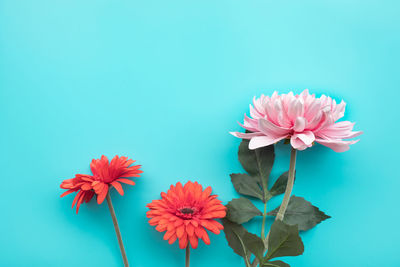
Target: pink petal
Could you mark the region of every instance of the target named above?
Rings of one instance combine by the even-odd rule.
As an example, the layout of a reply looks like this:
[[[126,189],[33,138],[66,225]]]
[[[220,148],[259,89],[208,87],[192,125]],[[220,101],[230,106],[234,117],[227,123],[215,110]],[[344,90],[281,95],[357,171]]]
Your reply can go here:
[[[296,98],[290,102],[288,106],[288,115],[291,120],[294,121],[297,117],[305,115],[304,114],[304,103],[303,99],[299,98]]]
[[[231,132],[229,133],[236,137],[244,139],[250,139],[257,136],[261,136],[263,134],[259,132],[253,133],[247,133],[235,132]]]
[[[309,131],[308,131],[301,133],[297,133],[292,136],[295,137],[296,137],[303,141],[305,145],[310,146],[311,146],[315,139],[313,132]]]
[[[307,148],[312,146],[313,141],[315,140],[315,136],[314,135],[311,131],[305,131],[307,132],[299,133],[295,133],[291,138],[291,143],[292,147],[298,150],[303,150]]]
[[[290,130],[276,125],[273,123],[267,120],[263,119],[259,119],[258,122],[258,127],[260,131],[269,136],[279,137],[283,136],[283,138],[286,137]]]
[[[273,138],[266,136],[257,136],[252,138],[251,137],[249,144],[249,149],[256,149],[258,148],[267,146],[275,143],[278,142],[286,137],[287,136],[282,136],[277,138]]]
[[[316,139],[315,141],[334,150],[336,152],[344,152],[350,149],[349,145],[357,143],[359,140],[346,141],[340,140],[330,140]]]
[[[321,137],[323,138],[321,139],[348,139],[356,137],[362,134],[363,133],[362,131],[358,131],[354,132],[352,130],[355,124],[348,121],[343,121],[341,122],[335,123],[323,129],[316,134]]]
[[[304,117],[309,121],[314,120],[317,115],[319,112],[321,108],[320,100],[319,99],[315,99],[309,106],[305,112],[305,113]]]
[[[304,144],[304,143],[301,139],[297,138],[296,139],[293,135],[290,140],[291,145],[294,149],[299,150],[305,150],[308,146]]]
[[[333,112],[334,119],[335,121],[343,117],[344,115],[346,104],[343,100],[342,100],[340,104],[336,105],[336,106],[334,110],[332,110]]]
[[[303,117],[297,117],[294,124],[293,130],[296,132],[303,132],[306,126],[306,119]]]

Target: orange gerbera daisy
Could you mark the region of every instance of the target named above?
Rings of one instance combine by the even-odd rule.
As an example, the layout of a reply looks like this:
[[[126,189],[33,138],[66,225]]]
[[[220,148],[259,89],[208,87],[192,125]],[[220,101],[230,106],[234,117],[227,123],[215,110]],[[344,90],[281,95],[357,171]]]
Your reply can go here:
[[[110,163],[107,157],[103,155],[100,159],[93,159],[90,165],[93,175],[77,174],[74,178],[65,180],[61,183],[60,188],[69,189],[60,196],[63,197],[74,192],[78,192],[73,200],[72,207],[76,204],[76,212],[78,213],[82,201],[89,202],[96,193],[98,205],[102,203],[106,197],[110,186],[113,186],[121,196],[124,192],[120,183],[124,183],[132,185],[136,185],[134,181],[125,178],[130,177],[140,177],[141,170],[139,170],[142,165],[136,165],[130,166],[136,161],[123,157],[115,156]]]
[[[183,187],[179,181],[175,186],[171,185],[170,189],[166,193],[162,192],[161,195],[162,199],[153,201],[146,206],[151,210],[147,212],[147,217],[150,218],[149,224],[156,227],[157,231],[162,232],[166,231],[164,239],[169,241],[170,244],[174,243],[179,238],[179,246],[181,249],[188,248],[188,243],[193,248],[197,248],[199,238],[209,245],[210,241],[209,237],[205,229],[206,229],[218,235],[224,227],[214,219],[226,217],[226,209],[217,198],[217,195],[211,195],[212,189],[208,186],[204,191],[200,183],[188,181]]]

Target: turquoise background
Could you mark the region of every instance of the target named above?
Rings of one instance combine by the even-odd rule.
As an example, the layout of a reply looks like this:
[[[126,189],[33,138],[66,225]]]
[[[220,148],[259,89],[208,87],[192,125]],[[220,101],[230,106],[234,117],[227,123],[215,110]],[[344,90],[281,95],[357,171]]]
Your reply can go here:
[[[312,202],[333,217],[302,235],[305,246],[304,256],[284,259],[294,267],[381,266],[400,266],[398,194],[400,185],[398,169],[398,142],[400,34],[399,1],[337,0],[324,1],[216,0],[78,1],[40,0],[30,1],[0,0],[0,115],[1,179],[0,266],[121,266],[121,259],[107,205],[98,206],[94,201],[82,207],[78,215],[70,208],[73,195],[60,199],[60,182],[79,173],[89,173],[90,159],[102,156],[127,155],[143,165],[143,175],[134,187],[125,187],[127,193],[123,198],[113,190],[112,195],[128,255],[132,267],[183,266],[184,251],[162,240],[162,235],[147,223],[145,205],[178,181],[196,180],[205,185],[211,185],[224,203],[237,196],[230,182],[229,173],[242,171],[236,153],[240,141],[227,132],[240,129],[236,121],[241,121],[253,96],[293,90],[298,93],[307,88],[318,95],[324,93],[348,103],[345,120],[357,121],[355,129],[364,131],[360,142],[343,154],[318,145],[299,154],[294,193]],[[201,245],[192,254],[192,267],[215,266],[244,266],[242,259],[231,251],[222,235],[211,235],[211,246]],[[274,179],[288,167],[289,146],[280,145],[277,149],[277,162],[273,172]],[[252,232],[259,233],[260,218],[248,225]],[[282,198],[271,201],[268,210],[274,209]]]

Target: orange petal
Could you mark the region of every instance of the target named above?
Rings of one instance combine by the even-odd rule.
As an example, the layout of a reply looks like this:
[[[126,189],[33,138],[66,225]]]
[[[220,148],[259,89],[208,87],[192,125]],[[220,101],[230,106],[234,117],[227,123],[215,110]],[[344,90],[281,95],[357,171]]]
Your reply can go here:
[[[188,243],[188,239],[186,233],[181,237],[183,238],[179,238],[179,247],[182,249],[186,248]]]
[[[202,226],[198,226],[200,227],[195,228],[195,233],[197,237],[201,238],[206,234],[207,234],[203,227]]]
[[[155,229],[160,232],[162,232],[166,230],[167,229],[167,225],[157,225]]]
[[[202,237],[202,241],[203,240],[205,244],[210,245],[210,240],[208,235],[206,231],[205,233]]]
[[[194,220],[191,220],[191,223],[195,228],[198,227],[198,222]]]
[[[164,236],[163,239],[165,240],[169,240],[174,234],[175,236],[175,231],[167,231]]]
[[[223,211],[219,211],[209,212],[202,216],[203,219],[210,219],[223,218],[227,215],[226,214],[225,210],[221,210]]]
[[[149,224],[153,226],[157,225],[160,219],[160,217],[155,217],[149,220]]]
[[[193,249],[196,249],[198,245],[198,238],[195,236],[189,236],[189,241]]]
[[[170,244],[172,244],[176,241],[177,237],[175,233],[174,235],[172,235],[168,242]]]
[[[180,225],[180,226],[176,228],[176,233],[178,238],[182,238],[183,234],[184,236],[184,232],[185,226],[184,225]]]
[[[212,221],[212,222],[218,229],[223,230],[224,229],[223,225],[216,221]]]
[[[219,234],[220,232],[220,231],[214,224],[207,220],[201,220],[201,225],[203,226],[210,231],[216,234]]]
[[[212,189],[210,186],[206,188],[202,193],[201,198],[204,200],[208,198],[206,197],[209,197],[212,191]]]
[[[173,223],[169,223],[167,227],[167,230],[170,231],[174,230],[175,228],[174,224]]]
[[[175,227],[177,227],[183,224],[183,220],[181,219],[177,219],[174,224]]]
[[[193,236],[194,234],[194,229],[195,229],[193,225],[192,224],[188,224],[186,227],[186,231],[189,236]]]

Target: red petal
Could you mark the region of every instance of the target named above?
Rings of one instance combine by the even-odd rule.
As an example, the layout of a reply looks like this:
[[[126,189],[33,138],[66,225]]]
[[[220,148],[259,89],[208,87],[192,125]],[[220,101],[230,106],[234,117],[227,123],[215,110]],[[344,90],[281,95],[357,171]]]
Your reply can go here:
[[[100,204],[103,202],[108,192],[108,185],[106,184],[104,184],[104,186],[101,192],[98,196],[97,199],[97,203]]]
[[[75,197],[72,204],[72,208],[73,208],[81,195],[82,194],[84,193],[81,191],[79,191]]]
[[[77,203],[76,210],[77,215],[80,207],[80,206],[84,199],[85,195],[85,193],[82,193],[80,198],[79,199]]]
[[[117,179],[116,181],[132,185],[135,185],[135,182],[131,180],[122,178]]]
[[[60,197],[63,197],[71,193],[76,191],[76,189],[69,189],[69,190],[63,193]]]
[[[124,194],[123,188],[122,188],[121,184],[115,181],[111,183],[112,186],[113,184],[113,186],[118,192],[122,197]]]
[[[88,203],[92,198],[95,193],[93,192],[95,191],[90,190],[92,191],[86,192],[85,197],[85,202]]]
[[[88,190],[92,189],[91,185],[88,183],[84,183],[81,187],[82,190]]]
[[[95,189],[96,194],[100,194],[103,190],[105,185],[103,182],[98,182],[100,183],[92,184],[94,191]]]

